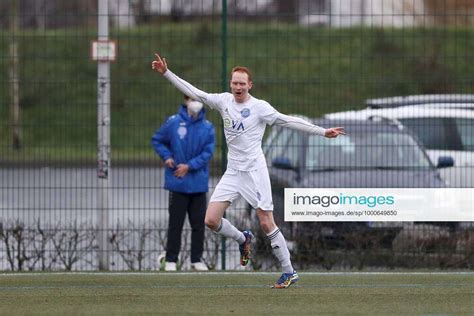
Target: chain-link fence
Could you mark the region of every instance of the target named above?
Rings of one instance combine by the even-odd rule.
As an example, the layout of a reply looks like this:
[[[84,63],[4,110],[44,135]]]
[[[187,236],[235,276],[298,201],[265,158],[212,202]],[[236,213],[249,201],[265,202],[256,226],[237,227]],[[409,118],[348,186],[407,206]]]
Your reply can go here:
[[[316,141],[301,134],[268,128],[265,149],[272,179],[276,219],[287,237],[295,266],[304,269],[473,268],[474,233],[471,223],[404,223],[393,225],[374,223],[284,223],[282,215],[283,187],[465,187],[472,187],[474,138],[473,63],[474,5],[469,1],[433,0],[332,0],[310,1],[250,0],[218,1],[116,0],[108,2],[109,36],[117,45],[117,59],[110,64],[110,157],[106,164],[107,186],[102,185],[103,165],[98,168],[98,132],[101,126],[97,61],[92,60],[91,43],[98,38],[98,1],[26,0],[7,0],[0,3],[0,270],[95,270],[101,267],[116,270],[154,270],[160,267],[159,259],[165,249],[168,220],[168,192],[163,188],[164,166],[150,145],[151,136],[166,119],[177,112],[183,95],[150,68],[155,52],[161,52],[174,72],[205,91],[218,92],[228,90],[229,70],[236,65],[245,65],[254,72],[252,95],[266,100],[282,113],[303,115],[312,118],[343,111],[400,106],[399,101],[412,104],[447,104],[440,120],[411,117],[392,117],[410,129],[414,142],[410,146],[421,153],[428,165],[410,166],[412,173],[408,172],[403,164],[393,168],[394,152],[381,161],[389,164],[370,173],[366,170],[379,165],[365,162],[364,173],[347,159],[342,159],[345,174],[332,165],[322,171],[315,168],[316,161],[301,157],[316,157]],[[238,249],[233,241],[225,240],[207,230],[203,260],[213,269],[239,269]],[[210,194],[223,172],[226,153],[220,115],[209,109],[206,116],[216,127],[216,149],[211,164]],[[259,230],[255,213],[242,201],[225,212],[238,228]],[[259,232],[252,269],[277,269],[265,236]],[[186,222],[179,262],[183,269],[189,268],[191,230]],[[440,154],[436,150],[445,150],[454,156],[454,166],[436,170]],[[424,101],[403,98],[366,101],[375,98],[425,95]],[[371,143],[364,152],[366,160],[375,158],[376,144]],[[348,152],[333,153],[329,159],[332,163]],[[106,267],[98,263],[105,254],[108,259]],[[105,235],[105,246],[98,240]]]

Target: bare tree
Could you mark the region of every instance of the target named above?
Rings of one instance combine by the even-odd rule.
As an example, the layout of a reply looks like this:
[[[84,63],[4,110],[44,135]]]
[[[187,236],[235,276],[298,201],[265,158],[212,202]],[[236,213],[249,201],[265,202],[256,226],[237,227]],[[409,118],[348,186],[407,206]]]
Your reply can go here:
[[[474,20],[472,14],[474,11],[474,1],[470,0],[424,0],[426,10],[429,14],[433,16],[434,24],[437,25],[472,25]]]
[[[149,1],[141,0],[134,0],[136,1],[132,2],[133,12],[136,18],[137,23],[145,23],[149,21],[150,19],[150,14],[148,6],[145,3]]]
[[[9,52],[10,56],[9,69],[9,75],[10,105],[10,111],[12,131],[12,145],[14,149],[21,149],[20,111],[19,84],[19,64],[18,45],[17,38],[19,30],[19,4],[18,0],[11,0],[10,21],[9,27],[11,36],[10,37]]]

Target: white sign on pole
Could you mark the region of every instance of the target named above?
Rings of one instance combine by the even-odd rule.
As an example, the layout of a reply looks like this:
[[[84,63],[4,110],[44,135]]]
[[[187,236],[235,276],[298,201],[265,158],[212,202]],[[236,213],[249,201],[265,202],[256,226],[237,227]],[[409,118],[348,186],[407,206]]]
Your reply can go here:
[[[109,40],[95,40],[92,42],[91,49],[91,57],[93,61],[114,61],[116,60],[117,50],[117,45],[115,41]]]

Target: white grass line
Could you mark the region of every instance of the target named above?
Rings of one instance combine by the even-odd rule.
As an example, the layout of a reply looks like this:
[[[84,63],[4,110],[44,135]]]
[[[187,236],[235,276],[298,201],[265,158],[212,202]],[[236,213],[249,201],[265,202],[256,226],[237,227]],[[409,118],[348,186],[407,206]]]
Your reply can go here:
[[[158,290],[169,289],[215,289],[264,288],[271,289],[271,286],[267,284],[224,284],[218,285],[214,284],[196,285],[122,285],[105,285],[96,284],[92,285],[37,285],[15,286],[0,286],[0,292],[5,291],[34,290],[69,289],[102,289],[106,290],[115,289],[129,289],[133,290],[140,289],[154,289]],[[292,288],[305,288],[322,289],[335,288],[358,289],[385,289],[408,288],[423,289],[448,288],[454,288],[458,289],[465,288],[469,289],[474,287],[474,285],[470,283],[461,284],[455,283],[417,284],[419,283],[409,284],[403,283],[401,284],[297,284],[292,286]]]
[[[260,275],[264,276],[271,275],[279,275],[281,272],[265,272],[243,271],[222,271],[200,272],[165,272],[151,271],[149,272],[6,272],[0,273],[0,277],[20,276],[33,276],[40,277],[54,275],[72,275],[109,276],[173,276],[190,276],[201,275],[212,276],[235,275]],[[297,272],[301,275],[326,276],[361,276],[384,275],[397,275],[401,276],[422,275],[474,275],[474,271],[450,271],[402,272],[322,272],[303,272]]]

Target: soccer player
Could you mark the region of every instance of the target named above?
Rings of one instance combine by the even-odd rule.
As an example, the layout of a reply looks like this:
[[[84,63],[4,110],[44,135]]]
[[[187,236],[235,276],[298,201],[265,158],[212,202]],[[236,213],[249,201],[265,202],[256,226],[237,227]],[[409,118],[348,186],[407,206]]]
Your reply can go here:
[[[310,123],[300,118],[281,114],[266,101],[257,99],[249,94],[253,84],[251,71],[245,67],[236,67],[232,69],[230,84],[231,93],[211,94],[200,90],[176,75],[168,69],[166,59],[155,53],[156,58],[152,63],[152,69],[161,74],[183,93],[201,102],[218,111],[222,116],[226,140],[228,148],[228,163],[226,171],[217,185],[210,199],[205,218],[205,224],[213,231],[238,242],[241,255],[240,263],[244,266],[249,262],[253,235],[250,231],[240,231],[222,216],[231,203],[241,196],[255,209],[261,228],[270,240],[272,251],[281,264],[283,274],[272,287],[279,289],[288,287],[298,281],[299,277],[292,265],[288,248],[284,237],[274,221],[273,214],[273,205],[270,181],[266,162],[261,146],[266,125],[275,124],[331,138],[344,134],[344,128],[338,127],[325,129]]]

